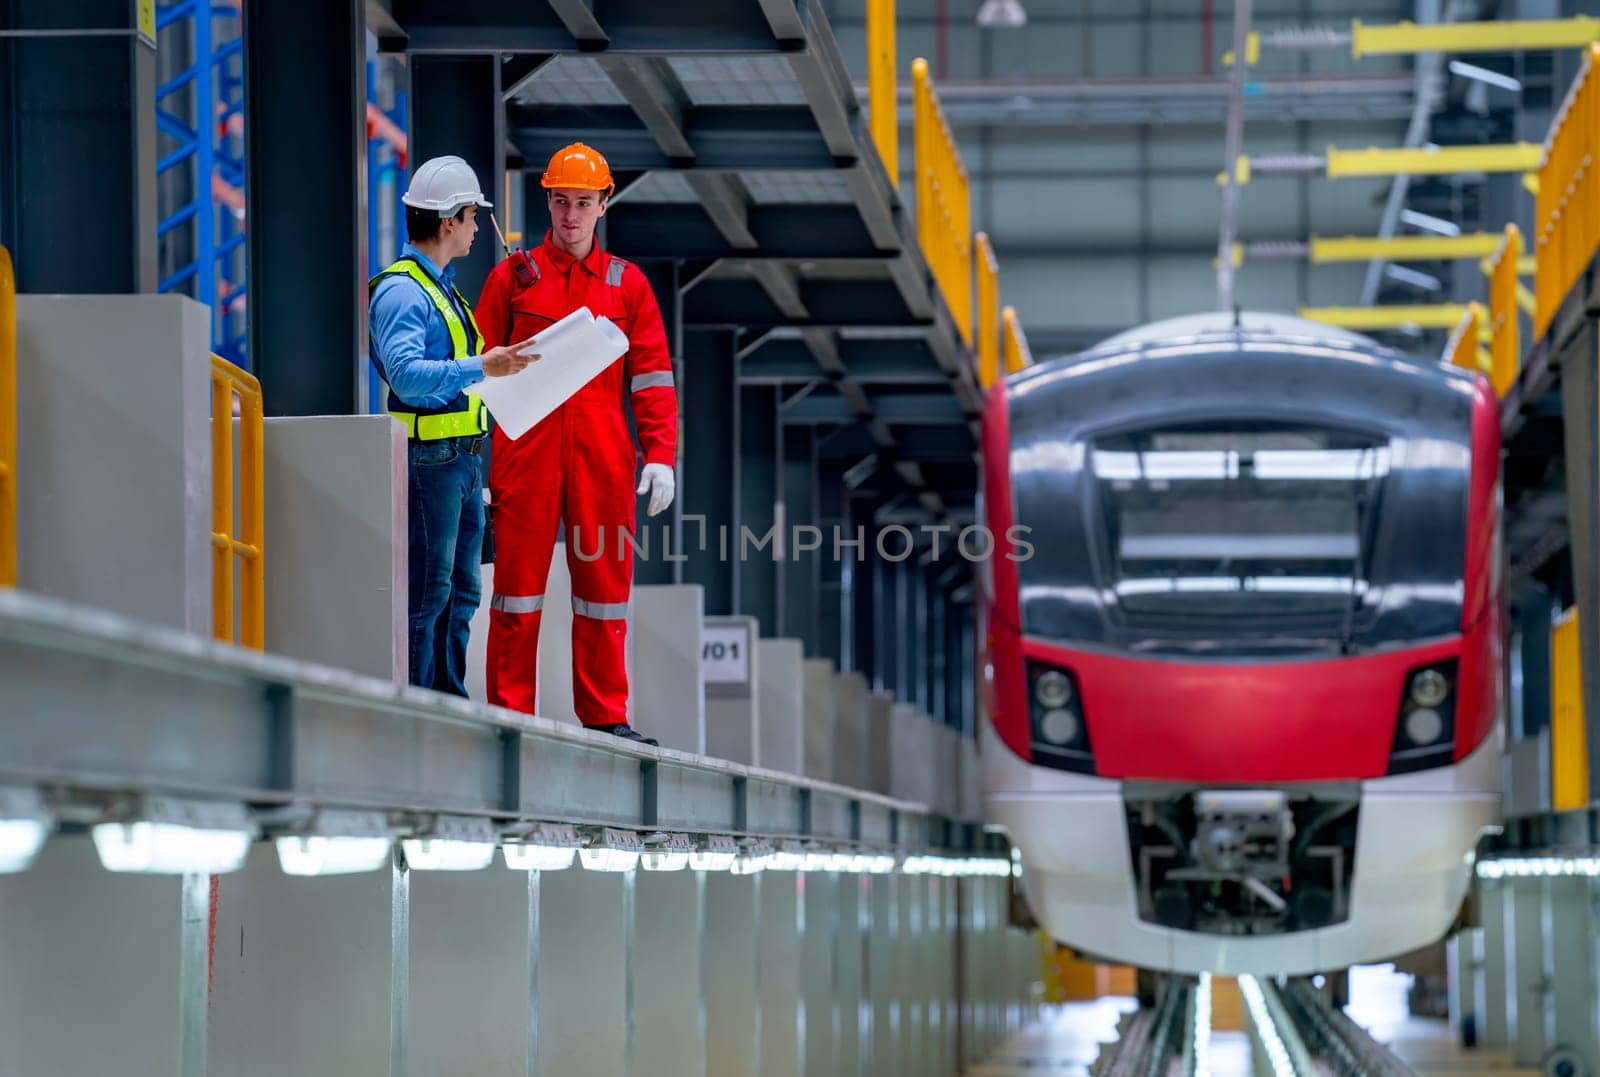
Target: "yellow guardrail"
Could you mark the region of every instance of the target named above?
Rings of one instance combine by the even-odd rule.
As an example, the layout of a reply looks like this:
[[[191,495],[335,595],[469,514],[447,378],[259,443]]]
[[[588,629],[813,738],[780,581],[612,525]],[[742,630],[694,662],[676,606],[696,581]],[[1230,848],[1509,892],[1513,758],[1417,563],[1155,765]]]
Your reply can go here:
[[[977,288],[977,340],[976,345],[979,385],[987,390],[999,377],[1000,347],[1000,314],[998,265],[987,233],[979,232],[975,238],[975,265]]]
[[[1480,371],[1487,375],[1490,373],[1490,353],[1481,343],[1483,335],[1483,307],[1475,301],[1467,304],[1465,313],[1449,338],[1444,353],[1444,362],[1467,369]]]
[[[1600,188],[1597,184],[1592,154],[1596,144],[1596,126],[1600,116],[1600,78],[1593,77],[1600,54],[1600,44],[1591,44],[1585,51],[1581,67],[1551,127],[1539,167],[1533,245],[1538,264],[1535,282],[1534,333],[1542,337],[1560,304],[1590,260],[1600,239]]]
[[[1424,51],[1461,53],[1476,52],[1503,52],[1574,47],[1580,47],[1600,38],[1600,20],[1584,16],[1550,20],[1504,20],[1477,22],[1418,24],[1407,22],[1385,25],[1368,25],[1353,19],[1351,38],[1353,57],[1359,59],[1366,56],[1412,54]]]
[[[1008,374],[1017,372],[1033,364],[1033,359],[1026,337],[1021,328],[1014,307],[1006,306],[1001,313],[1004,330],[1004,343],[1005,369]]]
[[[1326,152],[1326,177],[1331,180],[1359,176],[1390,176],[1398,174],[1435,175],[1469,172],[1524,172],[1534,170],[1539,164],[1541,149],[1536,143],[1514,143],[1495,145],[1462,145],[1427,147],[1372,147],[1361,149],[1343,149],[1329,147]]]
[[[1551,727],[1550,748],[1552,807],[1556,812],[1585,807],[1589,802],[1589,780],[1581,669],[1580,631],[1577,607],[1573,607],[1560,615],[1551,631]]]
[[[1301,307],[1299,313],[1300,318],[1351,329],[1395,329],[1410,325],[1425,329],[1454,329],[1468,312],[1464,304],[1434,304],[1430,305],[1393,305],[1362,307]]]
[[[965,343],[971,347],[973,336],[972,268],[969,181],[931,80],[926,59],[918,58],[912,64],[914,99],[914,148],[916,187],[916,210],[919,245]]]
[[[256,377],[214,354],[211,363],[213,478],[213,636],[219,640],[257,649],[264,648],[264,509],[263,406],[261,389]],[[233,398],[239,397],[238,525],[235,531],[235,484],[233,442]],[[236,626],[234,594],[234,557],[240,561]]]
[[[10,252],[0,245],[0,586],[15,587],[17,580],[16,456],[17,442],[15,276]]]
[[[1484,232],[1453,236],[1437,235],[1361,236],[1326,237],[1312,236],[1309,241],[1310,261],[1314,264],[1363,261],[1379,258],[1394,260],[1446,260],[1489,257],[1497,250],[1502,238],[1499,234]]]
[[[869,122],[872,138],[892,185],[899,187],[898,139],[898,93],[896,77],[896,27],[895,0],[867,0],[867,53]]]
[[[1497,395],[1503,396],[1516,381],[1520,370],[1520,294],[1525,291],[1518,278],[1522,260],[1522,240],[1520,231],[1515,224],[1507,224],[1504,236],[1490,264],[1489,283],[1489,329],[1491,362],[1490,377]]]

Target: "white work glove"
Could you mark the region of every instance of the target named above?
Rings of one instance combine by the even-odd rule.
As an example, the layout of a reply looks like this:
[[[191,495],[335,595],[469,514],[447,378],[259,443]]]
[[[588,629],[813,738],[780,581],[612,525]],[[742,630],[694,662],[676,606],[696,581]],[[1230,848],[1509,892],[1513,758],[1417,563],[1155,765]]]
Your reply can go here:
[[[650,497],[646,512],[650,516],[654,516],[662,512],[672,504],[675,494],[675,480],[672,468],[667,465],[651,463],[644,466],[636,493],[642,495],[649,491]]]

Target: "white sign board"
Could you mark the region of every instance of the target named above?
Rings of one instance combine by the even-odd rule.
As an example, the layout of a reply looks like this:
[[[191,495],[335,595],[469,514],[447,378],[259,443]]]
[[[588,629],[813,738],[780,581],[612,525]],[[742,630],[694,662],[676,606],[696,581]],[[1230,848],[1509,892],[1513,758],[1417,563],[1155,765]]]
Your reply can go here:
[[[703,681],[707,684],[747,684],[750,679],[750,633],[746,625],[708,625],[702,627],[702,645],[701,666]]]

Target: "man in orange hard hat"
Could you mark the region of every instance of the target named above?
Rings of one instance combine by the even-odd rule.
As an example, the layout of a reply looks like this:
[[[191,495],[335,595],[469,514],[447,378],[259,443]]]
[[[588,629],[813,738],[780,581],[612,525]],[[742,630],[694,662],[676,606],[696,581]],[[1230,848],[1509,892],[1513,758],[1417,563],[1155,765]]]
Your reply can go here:
[[[561,522],[565,521],[573,608],[572,647],[574,709],[585,726],[653,744],[627,724],[626,619],[631,588],[635,494],[649,493],[649,515],[664,511],[673,501],[678,415],[671,359],[657,300],[639,267],[601,251],[594,234],[614,186],[605,157],[581,142],[556,151],[542,177],[552,226],[533,250],[513,252],[490,272],[475,310],[488,345],[526,340],[582,306],[613,321],[629,338],[626,353],[516,441],[494,429],[490,471],[496,555],[488,641],[487,692],[491,703],[530,713],[534,712],[538,640],[548,572]],[[636,450],[623,409],[624,395],[631,403],[644,465],[635,488]]]

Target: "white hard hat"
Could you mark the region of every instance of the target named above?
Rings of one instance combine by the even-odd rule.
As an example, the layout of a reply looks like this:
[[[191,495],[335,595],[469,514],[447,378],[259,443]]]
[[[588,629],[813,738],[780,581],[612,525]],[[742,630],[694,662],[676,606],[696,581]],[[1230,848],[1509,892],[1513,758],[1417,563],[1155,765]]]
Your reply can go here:
[[[485,208],[492,208],[492,204],[484,196],[474,171],[462,157],[452,155],[430,158],[416,169],[402,198],[404,204],[413,208],[435,210],[442,216],[452,216],[465,205],[476,205]]]

